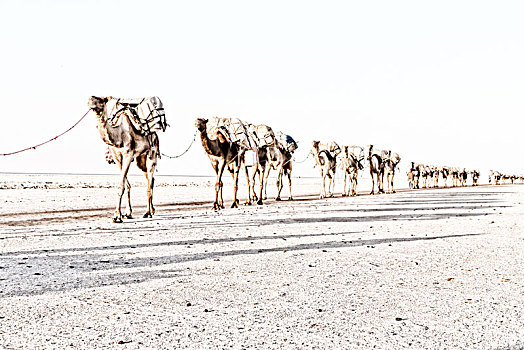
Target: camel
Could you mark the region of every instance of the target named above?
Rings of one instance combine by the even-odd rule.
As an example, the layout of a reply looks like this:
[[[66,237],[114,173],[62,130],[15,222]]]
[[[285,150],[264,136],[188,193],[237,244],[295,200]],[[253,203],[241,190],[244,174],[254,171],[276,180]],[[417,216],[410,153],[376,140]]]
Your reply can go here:
[[[137,167],[143,171],[148,183],[147,193],[148,201],[147,210],[143,217],[147,218],[151,218],[155,211],[153,203],[154,172],[157,164],[157,160],[160,156],[158,135],[154,131],[148,134],[138,130],[133,121],[135,117],[130,109],[125,108],[118,111],[118,113],[112,114],[113,111],[108,110],[108,102],[112,100],[112,97],[102,97],[90,96],[88,103],[89,108],[93,111],[96,116],[97,122],[97,128],[103,141],[108,145],[112,158],[120,168],[121,173],[118,190],[118,195],[117,206],[113,218],[113,222],[118,223],[123,223],[122,218],[132,218],[132,210],[130,198],[130,191],[131,187],[127,177],[130,165],[134,161],[136,161]],[[127,209],[124,215],[122,215],[121,208],[122,197],[127,190]]]
[[[264,158],[267,159],[267,166],[265,171],[265,175],[264,199],[267,199],[267,187],[268,179],[271,169],[277,170],[277,195],[275,200],[280,201],[281,199],[281,192],[283,188],[283,176],[286,175],[288,179],[289,189],[289,200],[293,200],[291,188],[292,188],[291,171],[292,173],[292,162],[293,152],[298,148],[296,142],[288,135],[279,132],[275,134],[279,140],[275,146],[265,148],[267,152]]]
[[[408,180],[409,188],[413,189],[417,189],[419,188],[420,174],[420,165],[415,165],[415,162],[411,162],[410,167],[410,169],[408,173]]]
[[[480,174],[481,173],[477,170],[473,170],[470,172],[472,179],[472,185],[474,186],[478,186],[478,182]]]
[[[467,182],[467,177],[468,173],[465,168],[461,171],[459,171],[459,182],[462,187],[466,186]]]
[[[257,145],[251,150],[255,152],[255,159],[253,164],[247,164],[245,156],[241,158],[244,168],[248,185],[248,198],[246,204],[250,205],[254,200],[261,206],[263,203],[264,191],[266,186],[265,181],[267,178],[265,174],[270,161],[269,157],[274,158],[279,153],[278,144],[272,128],[266,125],[259,125],[247,124],[248,131],[253,140],[256,140]],[[260,184],[258,197],[255,191],[256,177],[257,173]],[[252,173],[250,176],[248,168],[252,168]]]
[[[392,154],[391,155],[391,151],[388,151],[388,156],[384,162],[384,172],[382,176],[386,175],[386,180],[388,187],[388,192],[391,193],[395,193],[395,191],[393,185],[393,180],[396,168],[401,159],[397,152]]]
[[[238,186],[238,177],[241,164],[241,158],[243,154],[243,149],[237,143],[231,142],[225,128],[218,128],[216,132],[216,139],[210,139],[207,132],[207,127],[208,119],[201,118],[197,118],[195,122],[196,127],[200,133],[200,137],[202,145],[210,160],[213,168],[216,174],[215,193],[215,200],[213,204],[213,209],[218,210],[224,208],[222,193],[223,186],[222,177],[224,171],[226,167],[233,177],[234,187],[234,196],[231,208],[237,208],[239,202],[237,198]]]
[[[444,182],[444,187],[447,187],[447,180],[448,176],[450,173],[450,168],[446,166],[440,169],[440,173],[442,174],[443,184]]]
[[[419,165],[420,171],[420,175],[422,179],[422,188],[428,188],[428,178],[430,175],[430,170],[429,166],[423,165]]]
[[[416,170],[415,163],[413,162],[411,162],[409,171],[407,172],[408,182],[408,186],[410,189],[414,189],[415,187],[415,178]]]
[[[454,167],[453,166],[450,170],[450,174],[452,178],[452,187],[457,187],[459,184],[459,175],[460,171],[458,168]]]
[[[375,180],[375,176],[377,183],[378,193],[384,193],[382,180],[384,173],[384,162],[387,157],[387,152],[378,150],[374,150],[373,145],[368,145],[368,159],[372,184],[372,188],[370,194],[374,195]]]
[[[343,146],[343,152],[339,154],[340,158],[340,167],[344,172],[344,179],[343,196],[357,196],[357,189],[358,171],[363,169],[364,167],[362,163],[364,156],[363,152],[364,152],[363,148],[358,146]]]
[[[439,187],[439,181],[441,170],[441,168],[437,167],[433,167],[433,187]]]
[[[313,156],[315,160],[315,167],[318,165],[320,168],[321,183],[320,194],[321,199],[327,197],[325,196],[333,197],[334,187],[334,181],[336,169],[336,156],[332,155],[328,150],[320,148],[320,141],[313,141],[312,148],[310,152]],[[325,182],[326,178],[329,178],[330,182],[328,186],[329,193],[327,195],[325,188]]]

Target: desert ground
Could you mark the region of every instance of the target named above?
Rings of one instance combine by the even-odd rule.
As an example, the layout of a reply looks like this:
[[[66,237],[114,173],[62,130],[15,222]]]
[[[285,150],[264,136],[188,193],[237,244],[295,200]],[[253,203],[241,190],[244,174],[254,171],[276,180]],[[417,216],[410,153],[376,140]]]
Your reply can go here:
[[[179,348],[202,349],[322,349],[403,348],[428,349],[524,349],[524,233],[522,229],[524,208],[524,185],[510,185],[399,191],[395,194],[368,196],[369,186],[364,180],[359,197],[341,197],[340,180],[336,198],[317,199],[319,179],[294,178],[294,201],[287,201],[287,184],[281,202],[274,201],[273,181],[266,205],[212,211],[214,179],[201,177],[158,177],[155,192],[156,215],[151,219],[141,219],[146,204],[144,179],[131,177],[135,218],[116,225],[110,221],[115,201],[115,176],[41,175],[2,175],[0,185],[0,348],[4,349],[166,349]],[[227,207],[231,198],[231,185],[227,182],[224,191]]]

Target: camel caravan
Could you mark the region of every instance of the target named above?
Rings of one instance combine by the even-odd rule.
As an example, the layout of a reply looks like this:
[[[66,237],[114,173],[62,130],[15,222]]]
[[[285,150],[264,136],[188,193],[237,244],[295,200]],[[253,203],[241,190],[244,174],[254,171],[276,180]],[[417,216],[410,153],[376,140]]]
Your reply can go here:
[[[478,186],[478,182],[480,175],[480,171],[476,170],[467,171],[463,168],[443,166],[442,167],[423,165],[425,164],[416,164],[415,162],[411,162],[409,171],[407,173],[409,188],[411,189],[428,188],[436,188],[440,187],[439,182],[443,187],[459,187],[467,186],[468,175],[472,180],[472,186]],[[450,184],[448,185],[448,179],[450,179]]]
[[[245,173],[248,190],[246,204],[262,204],[267,198],[267,184],[271,170],[276,170],[277,201],[281,200],[285,177],[289,187],[289,200],[293,200],[292,191],[292,180],[293,156],[298,147],[297,142],[290,136],[281,132],[276,132],[269,126],[252,124],[236,118],[196,118],[195,125],[203,148],[209,158],[216,177],[213,209],[218,210],[224,208],[222,176],[227,169],[233,180],[233,208],[239,207],[238,192],[240,173]],[[143,171],[147,181],[147,210],[143,217],[150,218],[155,212],[153,201],[154,174],[160,154],[158,133],[166,130],[167,123],[162,102],[158,97],[131,99],[90,96],[88,106],[95,114],[100,137],[107,146],[106,161],[119,165],[120,177],[118,184],[117,203],[113,218],[116,223],[132,218],[131,186],[127,177],[131,163],[135,161],[138,168]],[[320,198],[334,197],[335,193],[335,177],[338,168],[344,179],[342,196],[357,196],[358,177],[368,166],[371,179],[371,194],[386,193],[383,182],[386,177],[387,193],[395,193],[394,177],[401,159],[398,153],[377,149],[372,144],[366,147],[341,145],[333,141],[327,142],[313,141],[308,157],[313,155],[314,167],[318,167],[320,174]],[[422,188],[466,186],[469,175],[473,186],[477,186],[480,174],[478,170],[467,171],[463,168],[430,166],[411,162],[408,177],[409,188],[414,189]],[[492,170],[488,181],[493,184],[524,182],[524,176],[506,175]],[[122,213],[122,201],[126,193],[126,211]]]
[[[492,170],[490,170],[489,181],[489,183],[494,185],[509,184],[513,184],[517,183],[524,184],[524,176],[522,175],[510,175],[504,174],[500,172]]]
[[[357,146],[340,146],[334,141],[323,143],[319,141],[313,141],[310,153],[313,157],[315,162],[314,166],[319,168],[321,180],[320,191],[320,198],[334,197],[335,177],[337,167],[337,163],[344,175],[344,184],[342,196],[357,196],[357,187],[358,173],[364,169],[364,160],[367,159],[368,164],[372,181],[372,188],[370,194],[375,194],[375,181],[376,179],[378,193],[385,193],[383,184],[385,174],[389,193],[395,193],[393,185],[393,180],[396,168],[401,159],[399,155],[390,151],[384,151],[376,149],[371,145],[367,147],[367,158],[365,158],[365,152],[363,147]],[[328,188],[326,192],[326,180],[328,180]]]
[[[266,125],[254,125],[235,118],[214,118],[210,119],[198,118],[194,123],[200,134],[201,143],[210,160],[216,175],[214,210],[224,208],[222,193],[223,184],[222,179],[223,172],[226,168],[232,175],[234,184],[234,198],[231,208],[238,207],[239,202],[237,198],[239,174],[242,168],[245,173],[248,186],[248,197],[246,204],[251,205],[254,201],[258,204],[263,204],[263,200],[267,198],[266,186],[270,170],[274,168],[277,172],[277,195],[276,200],[281,200],[281,193],[283,186],[283,177],[287,176],[289,184],[289,200],[293,199],[291,189],[291,177],[293,152],[299,147],[291,136],[279,132],[275,133],[272,128]],[[257,195],[255,184],[258,175],[259,190]]]

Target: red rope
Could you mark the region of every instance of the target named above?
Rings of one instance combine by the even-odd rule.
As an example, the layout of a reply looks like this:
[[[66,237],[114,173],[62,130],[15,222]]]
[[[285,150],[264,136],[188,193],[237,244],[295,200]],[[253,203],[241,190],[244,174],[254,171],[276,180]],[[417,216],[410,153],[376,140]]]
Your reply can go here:
[[[83,117],[78,120],[75,124],[68,129],[62,133],[46,141],[41,143],[34,146],[28,147],[24,149],[13,152],[0,154],[0,156],[7,156],[17,154],[28,150],[35,149],[48,143],[57,139],[73,129],[75,127],[85,118],[90,111],[90,108],[84,115]]]

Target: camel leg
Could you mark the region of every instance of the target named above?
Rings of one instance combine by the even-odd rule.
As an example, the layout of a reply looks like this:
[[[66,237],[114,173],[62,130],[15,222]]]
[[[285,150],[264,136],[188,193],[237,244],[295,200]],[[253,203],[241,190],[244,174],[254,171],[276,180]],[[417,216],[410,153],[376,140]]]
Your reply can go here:
[[[133,218],[132,216],[131,197],[130,192],[131,186],[129,181],[126,176],[125,183],[125,190],[127,193],[127,205],[126,210],[124,215],[123,213],[123,217],[127,219],[131,219]]]
[[[333,172],[332,178],[330,180],[330,197],[334,197],[335,187],[335,175]]]
[[[118,197],[117,206],[113,218],[113,222],[118,223],[122,223],[121,203],[125,190],[125,185],[127,178],[127,176],[132,159],[131,155],[129,153],[122,156],[121,171],[121,177],[118,190]]]
[[[293,200],[292,193],[292,186],[291,171],[288,171],[287,173],[288,177],[289,189],[289,200]]]
[[[149,156],[146,160],[147,167],[147,171],[145,175],[148,182],[147,194],[148,200],[148,207],[146,212],[143,217],[146,218],[150,218],[154,215],[155,211],[153,204],[153,198],[154,178],[154,174],[156,166],[156,158],[150,159]]]
[[[265,185],[264,178],[265,178],[266,166],[261,165],[259,169],[258,167],[258,174],[260,185],[259,197],[257,203],[259,205],[263,205],[263,194]]]
[[[372,188],[370,194],[373,195],[374,193],[374,183],[375,183],[374,179],[374,175],[372,170],[370,170],[370,172],[372,183]],[[371,163],[370,166],[371,168]],[[378,181],[378,178],[377,179]]]
[[[237,195],[238,191],[239,171],[240,170],[239,166],[235,166],[233,173],[234,191],[234,195],[233,202],[231,208],[238,208],[239,200],[238,202]]]
[[[378,192],[380,193],[384,193],[384,186],[383,182],[384,176],[384,172],[383,172],[378,175],[377,182]]]
[[[262,198],[265,200],[267,200],[267,187],[269,175],[271,168],[271,166],[270,165],[267,169],[266,173],[265,171],[264,180],[265,185],[264,188],[264,194]],[[278,189],[278,184],[277,187]]]
[[[277,193],[276,200],[279,201],[281,200],[281,193],[283,186],[283,169],[280,169],[278,174],[276,183],[277,187]]]
[[[221,179],[226,165],[226,161],[224,160],[220,160],[217,165],[217,177],[215,187],[215,201],[213,205],[213,209],[218,210],[222,208],[223,206],[221,202],[220,201],[220,197],[221,189],[223,185]]]
[[[323,171],[323,169],[321,169],[321,176],[320,193],[320,199],[324,198],[324,193],[325,177]]]
[[[394,189],[394,174],[392,174],[391,177],[391,193],[396,193],[396,191]]]
[[[346,191],[347,179],[346,181],[347,177],[347,173],[345,170],[344,175],[344,182],[342,196],[345,197],[346,195]]]
[[[248,189],[248,197],[246,200],[245,204],[250,205],[252,204],[252,196],[251,183],[248,168],[245,164],[244,167],[244,169],[247,183]]]
[[[254,168],[254,170],[251,179],[252,198],[253,201],[258,202],[258,198],[255,190],[256,182],[256,177],[259,172],[258,167],[258,162],[257,164]]]

